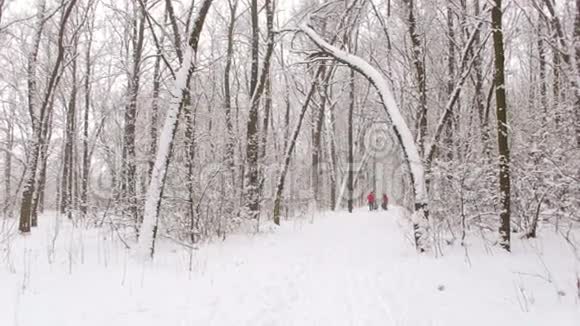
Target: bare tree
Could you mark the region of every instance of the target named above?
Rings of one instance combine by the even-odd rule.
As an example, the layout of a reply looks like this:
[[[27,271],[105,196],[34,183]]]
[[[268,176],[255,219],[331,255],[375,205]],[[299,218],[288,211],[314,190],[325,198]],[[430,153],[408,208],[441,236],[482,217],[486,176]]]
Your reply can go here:
[[[135,144],[137,101],[139,95],[141,74],[141,69],[144,41],[146,14],[146,10],[147,0],[134,0],[133,5],[136,9],[133,19],[132,34],[132,43],[131,66],[128,78],[128,103],[125,109],[124,116],[123,146],[122,175],[121,193],[125,203],[127,213],[137,225],[140,221],[137,205],[136,182],[136,155]],[[137,1],[142,1],[143,6],[137,5]]]
[[[234,166],[234,132],[233,127],[231,85],[231,70],[233,61],[234,49],[234,34],[237,8],[239,1],[235,0],[229,0],[228,3],[230,11],[227,38],[228,36],[226,55],[226,60],[224,72],[224,104],[227,133],[226,146],[226,160],[232,176],[232,187],[235,187]]]
[[[273,34],[274,0],[266,0],[265,5],[267,17],[268,40],[267,45],[266,52],[263,59],[262,68],[260,74],[259,59],[259,38],[258,9],[257,0],[252,0],[250,8],[252,27],[251,62],[250,92],[250,106],[247,124],[246,151],[246,175],[247,181],[245,187],[245,193],[246,207],[249,219],[258,219],[260,211],[260,195],[259,162],[259,106],[265,87],[266,81],[270,67],[270,60],[273,52],[274,44]]]
[[[500,244],[505,250],[510,251],[510,237],[511,233],[510,220],[510,203],[511,199],[510,194],[511,185],[510,176],[510,151],[508,141],[508,132],[507,109],[506,92],[505,69],[505,59],[503,35],[502,12],[502,0],[494,0],[494,5],[492,9],[492,24],[495,61],[495,74],[494,72],[496,107],[498,140],[499,160],[499,192],[498,197],[500,201]]]
[[[89,205],[88,194],[90,174],[90,159],[89,136],[89,126],[91,102],[91,69],[92,65],[91,60],[91,54],[95,24],[95,11],[92,3],[89,3],[89,8],[91,19],[87,26],[86,39],[84,90],[84,110],[82,124],[82,142],[83,146],[82,159],[81,185],[80,198],[80,207],[83,217],[86,216]]]
[[[76,4],[77,0],[71,0],[64,8],[58,31],[57,54],[42,101],[37,112],[32,112],[36,117],[37,122],[35,128],[31,147],[32,149],[28,163],[27,173],[20,207],[20,214],[19,231],[25,233],[30,231],[31,221],[36,212],[33,208],[33,198],[35,191],[35,185],[37,177],[37,169],[39,156],[43,142],[43,138],[42,121],[49,116],[52,109],[49,105],[55,88],[56,88],[57,82],[64,56],[65,49],[64,40],[66,30],[66,26],[72,11]]]
[[[153,171],[147,193],[145,205],[143,222],[140,231],[139,244],[138,242],[140,254],[153,256],[155,243],[155,236],[162,196],[165,184],[169,162],[171,157],[173,144],[179,118],[184,107],[187,103],[191,79],[195,70],[195,58],[197,51],[201,34],[205,21],[207,15],[212,4],[212,0],[204,0],[195,19],[184,54],[184,58],[182,66],[176,73],[174,89],[172,94],[174,97],[173,102],[167,113],[164,126],[161,135]]]
[[[78,38],[74,37],[71,56],[72,60],[71,69],[71,91],[69,100],[66,106],[66,121],[64,147],[62,180],[61,191],[61,197],[60,212],[67,215],[70,220],[72,217],[72,211],[74,208],[74,202],[73,185],[75,181],[74,174],[74,145],[76,138],[76,126],[77,96],[78,92],[77,81],[77,60]]]
[[[300,133],[303,121],[304,118],[314,95],[319,82],[320,76],[324,73],[325,69],[324,65],[320,65],[317,70],[313,78],[313,80],[301,109],[298,120],[291,137],[285,150],[284,162],[278,180],[276,187],[276,191],[274,203],[273,218],[275,224],[280,225],[280,216],[282,204],[282,197],[285,186],[285,183],[288,170],[293,152],[296,145],[296,141]]]
[[[359,57],[350,54],[339,49],[323,40],[312,28],[303,23],[301,30],[320,48],[326,53],[338,61],[345,64],[365,77],[377,90],[382,104],[388,119],[392,122],[393,130],[403,150],[412,181],[415,200],[415,211],[414,218],[415,240],[418,250],[423,251],[426,249],[426,234],[425,221],[428,216],[428,199],[424,175],[424,169],[417,145],[414,141],[410,131],[401,115],[388,84],[385,80],[381,73]]]
[[[419,151],[422,155],[424,152],[424,143],[427,131],[427,86],[422,47],[422,42],[419,34],[417,30],[417,23],[414,5],[414,0],[403,0],[407,10],[407,19],[409,34],[411,41],[411,55],[415,71],[416,83],[419,99],[417,136]]]

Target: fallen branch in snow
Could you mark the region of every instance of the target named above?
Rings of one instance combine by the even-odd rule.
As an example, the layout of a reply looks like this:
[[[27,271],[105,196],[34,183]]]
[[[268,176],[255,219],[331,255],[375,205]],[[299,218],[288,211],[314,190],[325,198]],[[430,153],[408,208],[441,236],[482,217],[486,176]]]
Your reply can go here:
[[[548,283],[553,283],[552,279],[550,277],[546,277],[536,273],[534,274],[535,273],[517,272],[513,272],[516,274],[524,276],[528,276],[538,278],[543,280],[547,282]]]
[[[165,234],[161,234],[160,236],[166,239],[170,240],[175,243],[179,245],[187,248],[193,250],[197,250],[200,248],[197,246],[195,246],[182,241],[177,239],[169,234],[169,233]]]

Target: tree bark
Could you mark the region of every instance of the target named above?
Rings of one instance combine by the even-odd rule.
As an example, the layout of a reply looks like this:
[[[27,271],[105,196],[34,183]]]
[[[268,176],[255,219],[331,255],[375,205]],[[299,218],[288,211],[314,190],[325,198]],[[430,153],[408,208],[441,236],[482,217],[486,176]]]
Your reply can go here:
[[[148,174],[149,182],[151,178],[155,160],[155,155],[157,151],[158,134],[159,106],[159,97],[161,82],[161,58],[162,54],[161,49],[157,49],[157,51],[154,65],[153,80],[153,94],[150,118],[149,127],[150,146],[149,147],[149,161]]]
[[[547,64],[546,57],[546,49],[544,44],[543,35],[543,23],[538,19],[538,39],[537,43],[539,64],[540,102],[542,111],[541,113],[542,129],[544,133],[547,126],[548,99],[547,96],[547,77],[546,68]]]
[[[475,59],[473,67],[475,76],[474,85],[474,91],[476,100],[475,105],[476,105],[479,119],[480,131],[480,136],[483,158],[490,159],[489,140],[489,133],[486,114],[485,103],[485,94],[483,89],[484,79],[482,69],[483,65],[481,56],[479,53],[475,53]],[[481,33],[480,28],[476,30],[474,45],[477,49],[483,47],[481,43]],[[480,0],[474,0],[474,15],[479,18],[480,15]]]
[[[184,61],[180,68],[176,73],[175,85],[172,94],[174,97],[166,117],[164,126],[161,135],[155,162],[146,198],[143,222],[141,226],[137,249],[141,255],[146,256],[153,257],[155,245],[155,235],[157,227],[162,195],[165,185],[166,176],[178,123],[183,107],[187,104],[191,78],[195,69],[195,59],[198,48],[200,36],[209,10],[213,1],[211,0],[204,0],[201,5],[188,41],[188,45],[184,53]]]
[[[224,100],[226,129],[226,161],[229,169],[228,173],[232,174],[231,183],[232,181],[232,187],[235,187],[234,160],[234,132],[233,127],[231,89],[230,81],[234,50],[234,37],[236,14],[238,1],[234,1],[232,5],[230,1],[230,19],[228,29],[228,41],[226,53],[226,62],[224,72]]]
[[[273,213],[273,220],[275,224],[280,225],[280,219],[282,196],[284,190],[286,177],[298,136],[299,136],[303,120],[310,105],[310,103],[318,85],[319,79],[325,70],[324,65],[320,65],[318,68],[306,97],[305,101],[302,106],[298,120],[293,132],[291,138],[285,151],[284,163],[277,182]]]
[[[59,25],[57,45],[58,43],[57,55],[54,66],[53,66],[43,98],[43,100],[39,108],[39,113],[33,136],[33,143],[31,147],[30,159],[28,161],[28,167],[26,175],[20,208],[19,231],[23,233],[30,233],[31,219],[32,215],[36,213],[33,209],[33,198],[35,190],[35,185],[37,177],[37,168],[42,142],[42,129],[41,125],[48,111],[53,109],[49,107],[49,103],[57,84],[58,77],[64,56],[64,38],[66,31],[66,25],[72,11],[76,4],[77,0],[71,0],[65,8]]]
[[[421,40],[417,30],[417,23],[414,10],[414,0],[403,0],[407,8],[407,20],[412,49],[411,50],[411,55],[415,69],[418,95],[419,95],[418,120],[417,143],[420,155],[424,155],[424,144],[428,125],[427,124],[427,99],[426,76],[423,58],[423,54]]]
[[[50,110],[48,115],[45,118],[42,124],[42,137],[38,165],[39,163],[39,169],[35,189],[36,189],[33,195],[32,205],[31,226],[36,228],[37,222],[38,212],[44,212],[46,178],[47,166],[48,150],[52,134],[52,123],[54,114],[52,108],[54,104],[54,97],[56,93],[53,93],[49,106]]]
[[[5,134],[6,136],[6,144],[4,173],[4,191],[5,195],[3,209],[3,213],[5,217],[12,216],[11,198],[12,188],[12,151],[14,144],[14,135],[13,124],[8,120],[6,120]],[[12,107],[10,116],[13,117],[14,113]]]
[[[511,186],[510,177],[510,151],[508,141],[508,132],[507,109],[506,92],[505,69],[505,59],[502,20],[502,0],[494,0],[494,5],[492,9],[492,25],[495,60],[494,61],[495,71],[494,71],[496,106],[499,159],[499,192],[498,196],[500,201],[500,224],[499,231],[501,247],[508,251],[511,251],[510,242],[511,235],[510,220],[510,215],[511,211],[510,206],[510,190]]]
[[[260,210],[259,149],[259,119],[258,114],[260,102],[264,89],[266,77],[270,68],[270,61],[273,50],[273,24],[274,0],[266,0],[265,5],[267,16],[268,41],[266,52],[264,56],[261,76],[258,75],[259,69],[259,33],[257,0],[251,0],[251,7],[252,33],[252,55],[250,89],[250,110],[247,124],[246,151],[246,176],[247,180],[245,188],[246,194],[245,198],[246,202],[247,218],[254,219],[258,219]]]
[[[573,45],[569,48],[562,24],[557,15],[555,5],[552,0],[544,0],[544,3],[551,17],[550,24],[555,33],[555,37],[560,47],[559,54],[564,62],[569,68],[572,73],[569,79],[570,84],[574,94],[573,112],[574,126],[574,132],[577,146],[580,146],[580,61],[580,6],[580,0],[576,0],[576,11],[573,35]]]
[[[348,120],[348,146],[347,169],[347,188],[348,194],[347,203],[348,211],[352,213],[354,206],[354,173],[355,165],[354,160],[353,127],[353,118],[355,106],[355,79],[354,70],[351,69],[350,73],[349,82],[349,97]]]
[[[72,77],[70,98],[67,107],[64,150],[63,169],[62,175],[60,213],[65,214],[70,219],[72,218],[73,202],[73,185],[74,181],[73,174],[74,167],[73,160],[73,153],[76,131],[76,113],[77,91],[77,63],[76,54],[78,41],[75,38],[73,49],[72,57],[71,74]]]
[[[95,13],[95,8],[90,9],[91,11],[91,21],[88,27],[88,31],[86,43],[85,62],[84,99],[84,112],[82,125],[83,131],[82,142],[83,146],[82,159],[80,203],[80,208],[83,219],[88,212],[89,202],[88,197],[90,173],[90,159],[89,136],[90,109],[91,105],[91,65],[91,53],[94,29]]]
[[[455,32],[454,13],[450,3],[447,4],[447,34],[448,42],[447,65],[447,74],[448,72],[446,89],[448,97],[451,97],[454,90],[455,84],[456,65],[455,58],[455,46],[456,42],[455,37]],[[447,157],[447,161],[452,161],[453,157],[454,147],[453,149],[454,141],[455,117],[456,113],[452,113],[448,120],[446,128],[445,141]],[[451,111],[456,111],[452,107]]]
[[[258,177],[258,101],[252,97],[257,95],[258,74],[259,64],[259,38],[258,9],[257,0],[251,0],[250,11],[252,27],[251,58],[250,96],[251,98],[250,108],[247,125],[246,158],[247,162],[246,171],[246,194],[245,199],[248,212],[248,218],[257,219],[259,214]]]
[[[172,0],[166,0],[166,11],[171,25],[174,38],[174,45],[178,59],[181,63],[183,60],[183,51],[181,47],[181,38],[178,27],[177,20],[172,3]],[[193,3],[192,6],[193,9]]]
[[[322,136],[324,123],[325,113],[327,110],[327,91],[333,71],[332,69],[326,71],[323,77],[322,76],[323,82],[319,87],[320,101],[318,110],[315,114],[315,118],[313,126],[312,141],[313,146],[311,155],[312,163],[311,176],[314,199],[318,209],[320,206],[321,197],[320,192],[320,164],[322,151],[321,147]]]
[[[128,77],[128,103],[125,109],[124,118],[123,145],[123,157],[122,164],[123,168],[122,193],[126,214],[130,216],[133,221],[136,225],[141,223],[137,208],[136,177],[136,150],[135,145],[137,102],[140,88],[141,68],[141,61],[143,50],[146,14],[145,7],[148,0],[139,0],[143,4],[137,12],[133,22],[133,31],[132,54],[131,58],[132,62],[130,73]]]
[[[576,12],[574,26],[573,38],[575,62],[576,66],[575,73],[574,75],[576,79],[576,96],[574,105],[573,109],[575,113],[575,117],[576,143],[577,147],[580,148],[580,0],[576,0]]]

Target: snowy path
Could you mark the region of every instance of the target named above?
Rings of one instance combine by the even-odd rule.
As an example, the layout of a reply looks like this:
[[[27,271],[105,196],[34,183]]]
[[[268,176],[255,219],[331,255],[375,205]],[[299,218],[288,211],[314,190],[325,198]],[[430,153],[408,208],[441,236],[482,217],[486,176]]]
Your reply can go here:
[[[442,259],[418,256],[405,238],[393,212],[367,212],[361,210],[354,214],[329,214],[325,217],[317,217],[312,224],[307,221],[289,222],[276,231],[252,236],[234,236],[224,242],[206,246],[194,252],[192,272],[188,271],[189,251],[165,244],[152,267],[135,264],[124,250],[119,250],[100,234],[68,234],[61,229],[52,265],[47,263],[49,252],[46,248],[52,233],[39,234],[16,245],[11,254],[13,272],[9,273],[0,264],[0,325],[56,325],[60,326],[119,325],[410,325],[580,325],[580,308],[571,289],[572,276],[560,275],[551,284],[538,277],[526,277],[517,271],[540,274],[544,272],[532,254],[523,253],[512,257],[498,252],[493,255],[479,254],[475,247],[470,268],[462,253],[454,252]],[[569,292],[564,296],[557,296],[557,289]],[[564,265],[562,271],[572,267]]]

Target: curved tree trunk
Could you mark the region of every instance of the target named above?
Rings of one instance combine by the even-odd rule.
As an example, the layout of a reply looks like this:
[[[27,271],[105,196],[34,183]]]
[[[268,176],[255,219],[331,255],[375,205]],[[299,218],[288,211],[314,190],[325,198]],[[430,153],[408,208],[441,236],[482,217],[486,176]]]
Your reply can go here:
[[[400,112],[388,83],[379,71],[362,59],[339,49],[324,40],[311,28],[307,24],[302,24],[301,29],[317,46],[338,61],[345,64],[365,77],[377,90],[387,117],[392,123],[393,130],[400,144],[403,151],[405,161],[408,165],[412,181],[415,205],[415,210],[413,219],[415,234],[415,242],[418,250],[424,251],[426,247],[426,232],[425,222],[428,217],[428,198],[426,188],[423,163],[417,145],[414,140],[410,130],[404,120]]]

